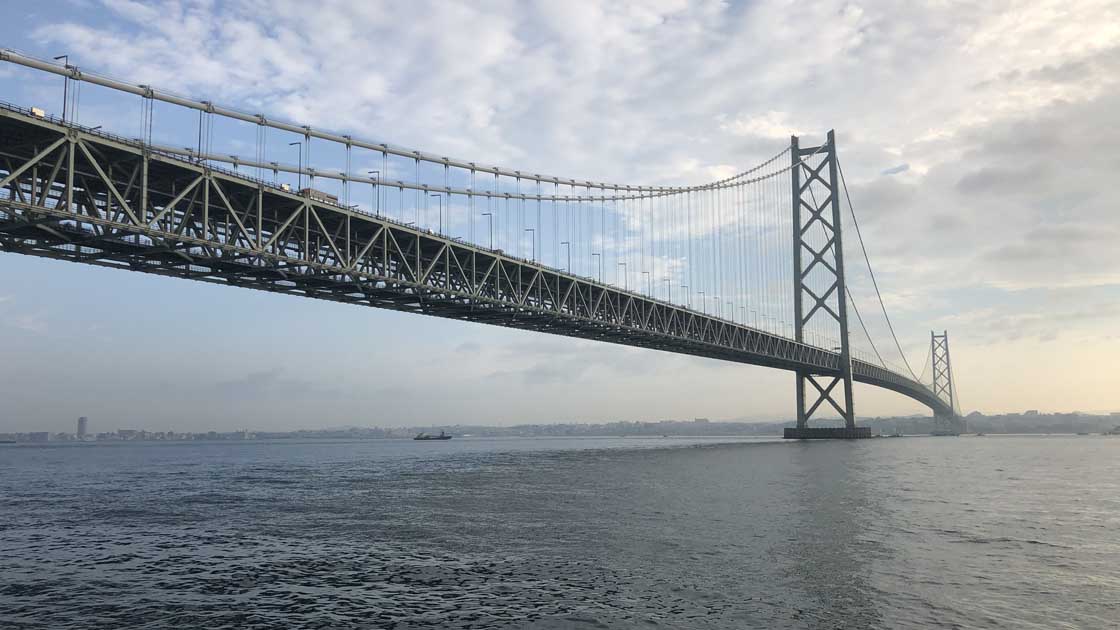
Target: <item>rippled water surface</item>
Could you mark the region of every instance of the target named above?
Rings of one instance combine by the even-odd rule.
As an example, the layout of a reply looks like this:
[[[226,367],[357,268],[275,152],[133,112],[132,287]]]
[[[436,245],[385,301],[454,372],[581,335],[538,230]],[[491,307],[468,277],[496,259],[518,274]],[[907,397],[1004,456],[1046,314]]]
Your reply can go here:
[[[1120,438],[987,436],[802,443],[762,440],[733,443],[677,440],[504,440],[200,443],[0,446],[0,628],[493,628],[776,628],[867,627],[1120,628]]]

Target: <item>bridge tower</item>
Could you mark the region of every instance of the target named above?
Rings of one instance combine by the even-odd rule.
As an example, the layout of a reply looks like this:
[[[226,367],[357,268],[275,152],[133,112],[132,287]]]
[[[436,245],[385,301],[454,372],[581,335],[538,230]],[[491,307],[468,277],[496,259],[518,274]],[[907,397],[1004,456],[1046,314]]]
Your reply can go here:
[[[797,439],[812,438],[841,438],[846,439],[871,437],[869,427],[855,427],[852,380],[852,367],[848,331],[847,292],[845,281],[838,169],[836,155],[835,132],[830,130],[824,145],[801,148],[798,136],[791,137],[792,208],[794,324],[795,339],[803,344],[806,330],[811,324],[814,330],[826,329],[837,336],[839,346],[830,349],[839,353],[837,369],[829,372],[801,369],[796,372],[797,427],[785,430],[784,437]],[[809,427],[808,423],[817,412],[830,407],[840,415],[844,423],[842,428]]]
[[[931,330],[931,340],[930,353],[932,364],[933,390],[936,396],[946,401],[952,412],[951,414],[935,414],[933,435],[959,435],[962,431],[962,423],[956,412],[957,407],[955,397],[955,391],[953,385],[951,360],[949,348],[949,339],[946,330],[939,335]]]

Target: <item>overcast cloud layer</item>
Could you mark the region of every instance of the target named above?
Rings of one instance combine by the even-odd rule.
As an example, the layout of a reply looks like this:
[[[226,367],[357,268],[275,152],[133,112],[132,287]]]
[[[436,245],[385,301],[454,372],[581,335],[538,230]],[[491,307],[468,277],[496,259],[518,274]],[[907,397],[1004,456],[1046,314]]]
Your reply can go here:
[[[668,184],[701,182],[778,152],[792,133],[816,136],[835,127],[844,168],[885,297],[912,363],[922,360],[931,328],[950,330],[959,386],[966,410],[1049,409],[1120,410],[1120,259],[1120,197],[1114,184],[1120,168],[1120,7],[1111,1],[1047,2],[492,2],[324,3],[313,11],[300,2],[168,3],[108,2],[9,9],[0,44],[46,57],[65,52],[84,68],[296,121],[485,163],[596,180]],[[603,345],[89,269],[4,255],[0,264],[0,339],[22,360],[3,368],[1,430],[58,422],[60,429],[81,413],[156,427],[199,428],[244,423],[257,428],[450,420],[495,422],[790,415],[793,378],[783,373]],[[216,364],[212,352],[169,336],[163,351],[134,347],[135,323],[121,322],[101,301],[141,310],[188,335],[217,334],[214,347],[238,349]],[[285,335],[287,351],[246,352],[232,326],[216,333],[182,326],[194,313]],[[2,67],[4,100],[56,99],[57,80]],[[921,410],[896,395],[860,388],[857,409],[864,416]],[[57,408],[43,406],[44,382],[59,378],[78,383]],[[127,401],[119,399],[121,375],[105,369],[105,358],[139,371]],[[186,414],[183,385],[214,399]],[[120,116],[89,102],[82,121]],[[42,286],[76,286],[77,305]],[[105,310],[104,318],[90,318],[82,309]],[[336,331],[321,333],[321,317]]]

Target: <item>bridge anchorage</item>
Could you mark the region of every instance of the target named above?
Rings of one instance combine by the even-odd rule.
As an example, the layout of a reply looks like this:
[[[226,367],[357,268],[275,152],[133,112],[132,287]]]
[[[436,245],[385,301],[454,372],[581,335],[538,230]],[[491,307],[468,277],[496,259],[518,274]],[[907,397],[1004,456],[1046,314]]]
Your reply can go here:
[[[39,109],[0,104],[0,250],[68,261],[647,348],[787,370],[796,374],[797,427],[786,431],[788,438],[864,438],[871,432],[855,425],[853,382],[894,390],[931,408],[941,424],[956,422],[956,397],[945,334],[931,338],[932,382],[884,361],[850,295],[843,250],[840,196],[845,190],[833,132],[820,145],[802,147],[798,138],[770,159],[730,177],[700,185],[663,186],[627,185],[555,177],[458,160],[270,119],[128,83],[1,49],[0,60],[108,88],[122,98],[140,98],[142,140],[81,126],[74,89],[61,119]],[[186,149],[152,141],[155,135],[182,136],[182,128],[154,132],[155,101],[198,112],[197,147]],[[234,145],[257,145],[253,159],[211,149],[215,117]],[[270,158],[266,148],[298,146],[297,165]],[[317,155],[347,166],[342,170],[317,169],[310,161],[312,144]],[[853,347],[849,314],[853,314],[871,350]],[[809,426],[831,412],[840,415],[842,427]],[[354,174],[352,159],[373,167]],[[354,186],[369,186],[357,204]]]

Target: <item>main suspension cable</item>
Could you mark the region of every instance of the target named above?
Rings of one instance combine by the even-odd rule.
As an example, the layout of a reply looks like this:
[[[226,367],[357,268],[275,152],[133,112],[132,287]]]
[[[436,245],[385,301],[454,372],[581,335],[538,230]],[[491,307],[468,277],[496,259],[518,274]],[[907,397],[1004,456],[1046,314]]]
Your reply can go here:
[[[891,335],[907,369],[917,381],[917,376],[910,365],[896,335],[885,306],[868,254],[854,210],[838,156],[836,156],[837,165],[852,219],[866,264],[879,302]]]

